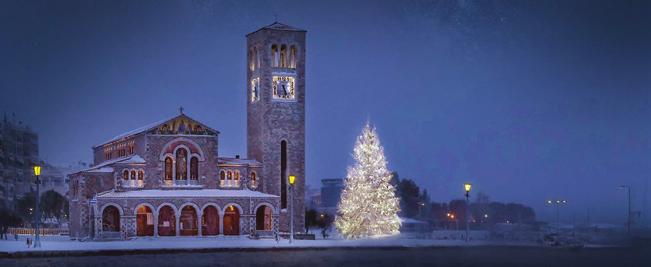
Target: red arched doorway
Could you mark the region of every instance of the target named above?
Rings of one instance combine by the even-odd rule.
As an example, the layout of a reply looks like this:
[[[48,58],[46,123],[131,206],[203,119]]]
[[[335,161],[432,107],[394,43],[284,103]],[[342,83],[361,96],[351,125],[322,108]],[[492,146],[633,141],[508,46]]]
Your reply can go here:
[[[116,207],[111,205],[104,208],[102,216],[102,231],[107,232],[119,232],[120,230],[120,215],[119,211]]]
[[[265,231],[271,231],[272,229],[272,210],[269,206],[263,205],[258,208],[256,212],[256,230]]]
[[[194,236],[198,235],[197,218],[197,212],[194,207],[188,205],[182,208],[181,212],[180,223],[180,236]]]
[[[224,216],[224,235],[239,235],[240,225],[239,220],[240,216],[238,208],[232,205],[231,205],[226,208]]]
[[[217,208],[213,206],[208,206],[203,210],[202,221],[202,235],[206,236],[219,235],[219,217]]]
[[[160,209],[158,219],[158,236],[176,236],[176,219],[174,210],[169,206],[165,206]]]
[[[153,213],[151,208],[145,205],[142,205],[137,208],[136,220],[137,236],[154,236],[154,220]]]

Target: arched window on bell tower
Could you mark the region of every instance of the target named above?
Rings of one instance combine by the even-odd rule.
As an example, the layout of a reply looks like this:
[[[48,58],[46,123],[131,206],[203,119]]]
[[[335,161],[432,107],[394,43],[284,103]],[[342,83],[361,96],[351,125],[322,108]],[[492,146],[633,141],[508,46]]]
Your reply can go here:
[[[283,44],[280,49],[280,67],[285,68],[289,67],[288,66],[287,61],[287,46]]]
[[[283,209],[287,208],[287,142],[284,140],[281,141],[280,153],[281,165],[280,163],[281,174],[280,178],[281,190],[281,208]]]
[[[297,51],[295,46],[293,44],[290,49],[290,54],[289,59],[290,57],[289,64],[289,68],[296,68],[296,55]]]
[[[278,46],[274,44],[274,45],[271,46],[271,61],[272,67],[278,67],[279,63]]]

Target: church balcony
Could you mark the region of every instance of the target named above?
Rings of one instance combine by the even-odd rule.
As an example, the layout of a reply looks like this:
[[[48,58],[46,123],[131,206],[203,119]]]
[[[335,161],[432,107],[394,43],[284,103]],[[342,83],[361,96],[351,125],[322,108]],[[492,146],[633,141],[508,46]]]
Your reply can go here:
[[[239,188],[241,184],[240,181],[241,180],[231,180],[225,179],[227,180],[220,180],[220,187],[225,188]]]
[[[202,184],[198,182],[198,180],[191,179],[189,180],[185,179],[183,180],[164,180],[164,182],[161,186],[161,188],[165,188],[170,189],[175,188],[194,189],[198,189],[205,188],[205,185]]]
[[[133,179],[129,180],[123,180],[121,184],[121,187],[124,188],[142,188],[144,185],[144,181],[142,180],[138,180]]]

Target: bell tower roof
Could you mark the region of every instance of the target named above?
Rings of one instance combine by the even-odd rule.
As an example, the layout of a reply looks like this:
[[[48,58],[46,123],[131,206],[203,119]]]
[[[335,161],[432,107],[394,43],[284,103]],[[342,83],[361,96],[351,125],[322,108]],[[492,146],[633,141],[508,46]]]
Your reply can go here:
[[[262,30],[268,29],[269,30],[274,30],[291,31],[302,32],[306,32],[306,30],[301,29],[281,23],[277,21],[267,26],[261,28],[255,31],[248,34],[247,35],[247,36]]]

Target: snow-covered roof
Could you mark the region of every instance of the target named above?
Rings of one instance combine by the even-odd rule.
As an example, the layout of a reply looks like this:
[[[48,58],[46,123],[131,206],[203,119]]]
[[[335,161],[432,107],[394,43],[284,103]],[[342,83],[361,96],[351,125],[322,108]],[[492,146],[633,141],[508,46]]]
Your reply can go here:
[[[145,163],[145,161],[141,156],[137,155],[130,155],[132,156],[123,157],[111,160],[105,161],[99,164],[86,169],[81,170],[78,172],[109,172],[107,173],[113,172],[113,169],[107,166],[118,163],[127,164],[140,164]]]
[[[261,163],[254,159],[231,158],[229,158],[231,157],[219,157],[218,160],[218,164],[231,165],[261,165]]]
[[[141,133],[152,129],[157,127],[159,125],[164,123],[170,119],[166,119],[164,120],[163,120],[152,123],[146,125],[118,135],[102,143],[95,146],[96,147],[98,147],[112,142]]]
[[[151,130],[156,128],[160,125],[165,123],[176,119],[183,116],[190,120],[194,121],[206,128],[217,133],[220,132],[207,126],[191,118],[182,112],[181,114],[173,117],[152,123],[146,125],[132,130],[118,135],[100,144],[93,146],[98,147],[116,141],[129,137]]]
[[[110,173],[114,172],[114,169],[110,167],[102,167],[100,168],[88,170],[85,172],[102,173]]]
[[[202,189],[186,190],[179,189],[173,190],[166,190],[153,189],[149,190],[140,190],[117,192],[111,191],[100,194],[96,197],[101,198],[178,198],[201,197],[240,197],[263,198],[279,198],[277,196],[256,191],[252,191],[247,189],[241,190]]]

